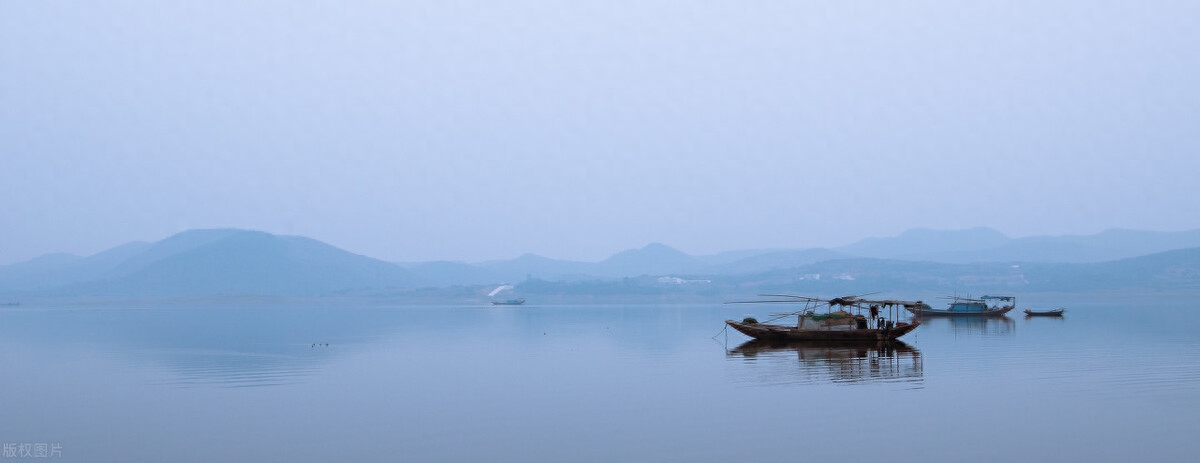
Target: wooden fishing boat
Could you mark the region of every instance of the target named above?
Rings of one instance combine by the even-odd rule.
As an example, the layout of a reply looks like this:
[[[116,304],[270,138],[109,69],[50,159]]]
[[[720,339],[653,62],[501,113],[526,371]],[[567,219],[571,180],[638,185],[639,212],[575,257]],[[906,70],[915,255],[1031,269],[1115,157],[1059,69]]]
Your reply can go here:
[[[919,326],[919,322],[900,322],[891,327],[877,328],[861,328],[851,325],[836,325],[812,324],[808,327],[755,323],[738,322],[733,320],[726,320],[727,324],[742,333],[756,339],[768,341],[820,341],[843,342],[867,342],[872,343],[893,341],[906,334]]]
[[[811,341],[845,343],[867,343],[890,342],[910,332],[920,325],[919,320],[899,321],[898,317],[903,313],[898,307],[921,304],[917,302],[890,300],[869,300],[854,296],[826,299],[787,295],[762,295],[786,298],[782,300],[749,301],[732,303],[765,303],[780,302],[805,304],[802,310],[785,314],[778,314],[766,323],[760,323],[750,316],[741,321],[725,320],[726,324],[741,333],[756,339],[773,342]],[[797,323],[793,325],[772,324],[768,322],[796,316]]]
[[[957,296],[953,296],[949,307],[945,309],[934,309],[927,305],[922,304],[917,306],[906,307],[906,309],[918,316],[1000,316],[1014,309],[1016,297],[1012,296],[984,296],[978,299]]]
[[[1066,308],[1059,308],[1055,309],[1045,310],[1040,310],[1024,309],[1024,313],[1028,316],[1042,316],[1059,317],[1063,316]]]
[[[524,298],[519,298],[515,299],[510,299],[502,301],[491,301],[491,304],[496,305],[519,305],[524,304],[525,300]]]

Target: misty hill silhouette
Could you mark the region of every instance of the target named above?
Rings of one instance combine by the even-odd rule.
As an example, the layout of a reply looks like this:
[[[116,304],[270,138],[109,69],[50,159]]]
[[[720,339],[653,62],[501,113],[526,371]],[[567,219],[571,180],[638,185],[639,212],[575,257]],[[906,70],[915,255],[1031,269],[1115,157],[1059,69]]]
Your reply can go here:
[[[152,244],[138,243],[121,246],[26,279],[35,285],[16,289],[10,281],[4,288],[85,296],[166,297],[201,295],[282,295],[313,296],[367,287],[398,287],[412,284],[415,280],[409,272],[396,265],[345,251],[313,239],[295,236],[279,236],[257,231],[226,229],[186,231]]]
[[[979,227],[963,230],[934,230],[921,228],[909,230],[896,237],[880,238],[868,238],[836,250],[849,254],[867,257],[888,258],[918,258],[929,255],[976,251],[998,247],[1007,243],[1011,239],[992,228]]]
[[[696,270],[697,263],[696,258],[661,243],[652,243],[640,249],[623,251],[615,254],[600,263],[605,274],[613,276],[635,276],[647,274],[657,274],[691,272]]]
[[[563,291],[581,295],[598,292],[650,295],[679,290],[689,281],[688,291],[707,294],[744,288],[841,292],[914,289],[947,290],[978,288],[1022,290],[1079,290],[1127,287],[1156,288],[1194,288],[1200,280],[1200,231],[1174,232],[1109,231],[1095,235],[1011,239],[989,228],[951,231],[913,230],[892,238],[874,238],[836,249],[732,251],[710,256],[693,256],[660,243],[620,252],[600,262],[576,262],[526,254],[514,259],[474,263],[438,261],[399,265],[348,252],[312,239],[233,229],[190,230],[154,243],[132,242],[86,257],[55,254],[0,267],[0,291],[9,300],[25,296],[135,298],[244,295],[313,297],[334,295],[377,296],[424,289],[427,294],[439,294],[436,288],[461,287],[453,294],[475,294],[466,287],[510,283],[546,292]]]
[[[1037,262],[1074,263],[1111,261],[1177,249],[1200,247],[1200,230],[1172,232],[1143,231],[1114,229],[1091,235],[1038,236],[1019,238],[1010,238],[995,230],[984,227],[962,230],[939,230],[919,229],[909,230],[896,237],[866,239],[834,250],[848,254],[867,257],[953,263],[990,262]]]

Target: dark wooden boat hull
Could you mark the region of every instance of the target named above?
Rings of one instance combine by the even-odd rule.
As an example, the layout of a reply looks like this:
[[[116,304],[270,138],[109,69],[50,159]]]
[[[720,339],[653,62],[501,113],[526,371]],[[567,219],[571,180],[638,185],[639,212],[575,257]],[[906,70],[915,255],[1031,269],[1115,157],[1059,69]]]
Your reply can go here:
[[[889,330],[865,329],[842,329],[838,330],[820,329],[800,329],[794,326],[790,326],[755,323],[751,324],[743,323],[732,320],[726,320],[727,325],[744,334],[756,339],[772,342],[801,341],[813,341],[847,343],[872,343],[893,341],[915,329],[921,323],[917,322],[901,324]]]
[[[1029,309],[1025,309],[1024,312],[1027,316],[1039,316],[1056,317],[1062,317],[1065,311],[1066,310],[1060,309],[1045,311],[1034,311]]]

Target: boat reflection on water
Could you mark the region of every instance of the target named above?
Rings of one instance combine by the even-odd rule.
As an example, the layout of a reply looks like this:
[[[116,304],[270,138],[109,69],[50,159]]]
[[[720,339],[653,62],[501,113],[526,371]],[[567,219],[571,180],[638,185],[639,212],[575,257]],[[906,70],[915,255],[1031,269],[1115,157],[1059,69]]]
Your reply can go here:
[[[816,384],[825,383],[846,384],[880,382],[909,382],[919,384],[923,378],[923,362],[920,351],[902,342],[896,341],[874,344],[832,344],[825,342],[801,342],[773,343],[753,339],[729,351],[726,356],[732,359],[743,359],[747,365],[761,366],[766,375],[763,379],[766,383],[787,384]]]
[[[1004,316],[969,316],[947,317],[931,317],[925,321],[924,326],[930,330],[944,330],[952,332],[956,336],[1011,336],[1015,333],[1016,321],[1005,314]]]

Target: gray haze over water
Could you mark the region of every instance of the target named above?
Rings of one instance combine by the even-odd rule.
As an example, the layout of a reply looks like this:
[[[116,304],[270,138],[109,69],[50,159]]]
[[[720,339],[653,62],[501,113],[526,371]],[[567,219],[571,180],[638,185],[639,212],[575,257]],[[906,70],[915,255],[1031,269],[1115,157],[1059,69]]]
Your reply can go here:
[[[233,3],[100,1],[96,2],[4,2],[0,7],[0,230],[0,264],[52,252],[93,253],[133,240],[155,241],[190,228],[234,227],[308,236],[357,253],[392,261],[509,259],[527,252],[563,259],[598,260],[620,251],[659,241],[695,255],[744,248],[836,246],[917,227],[948,229],[988,226],[1012,236],[1095,233],[1108,228],[1175,230],[1200,228],[1195,208],[1200,97],[1200,4],[1193,2],[662,2],[370,2],[254,1]]]

